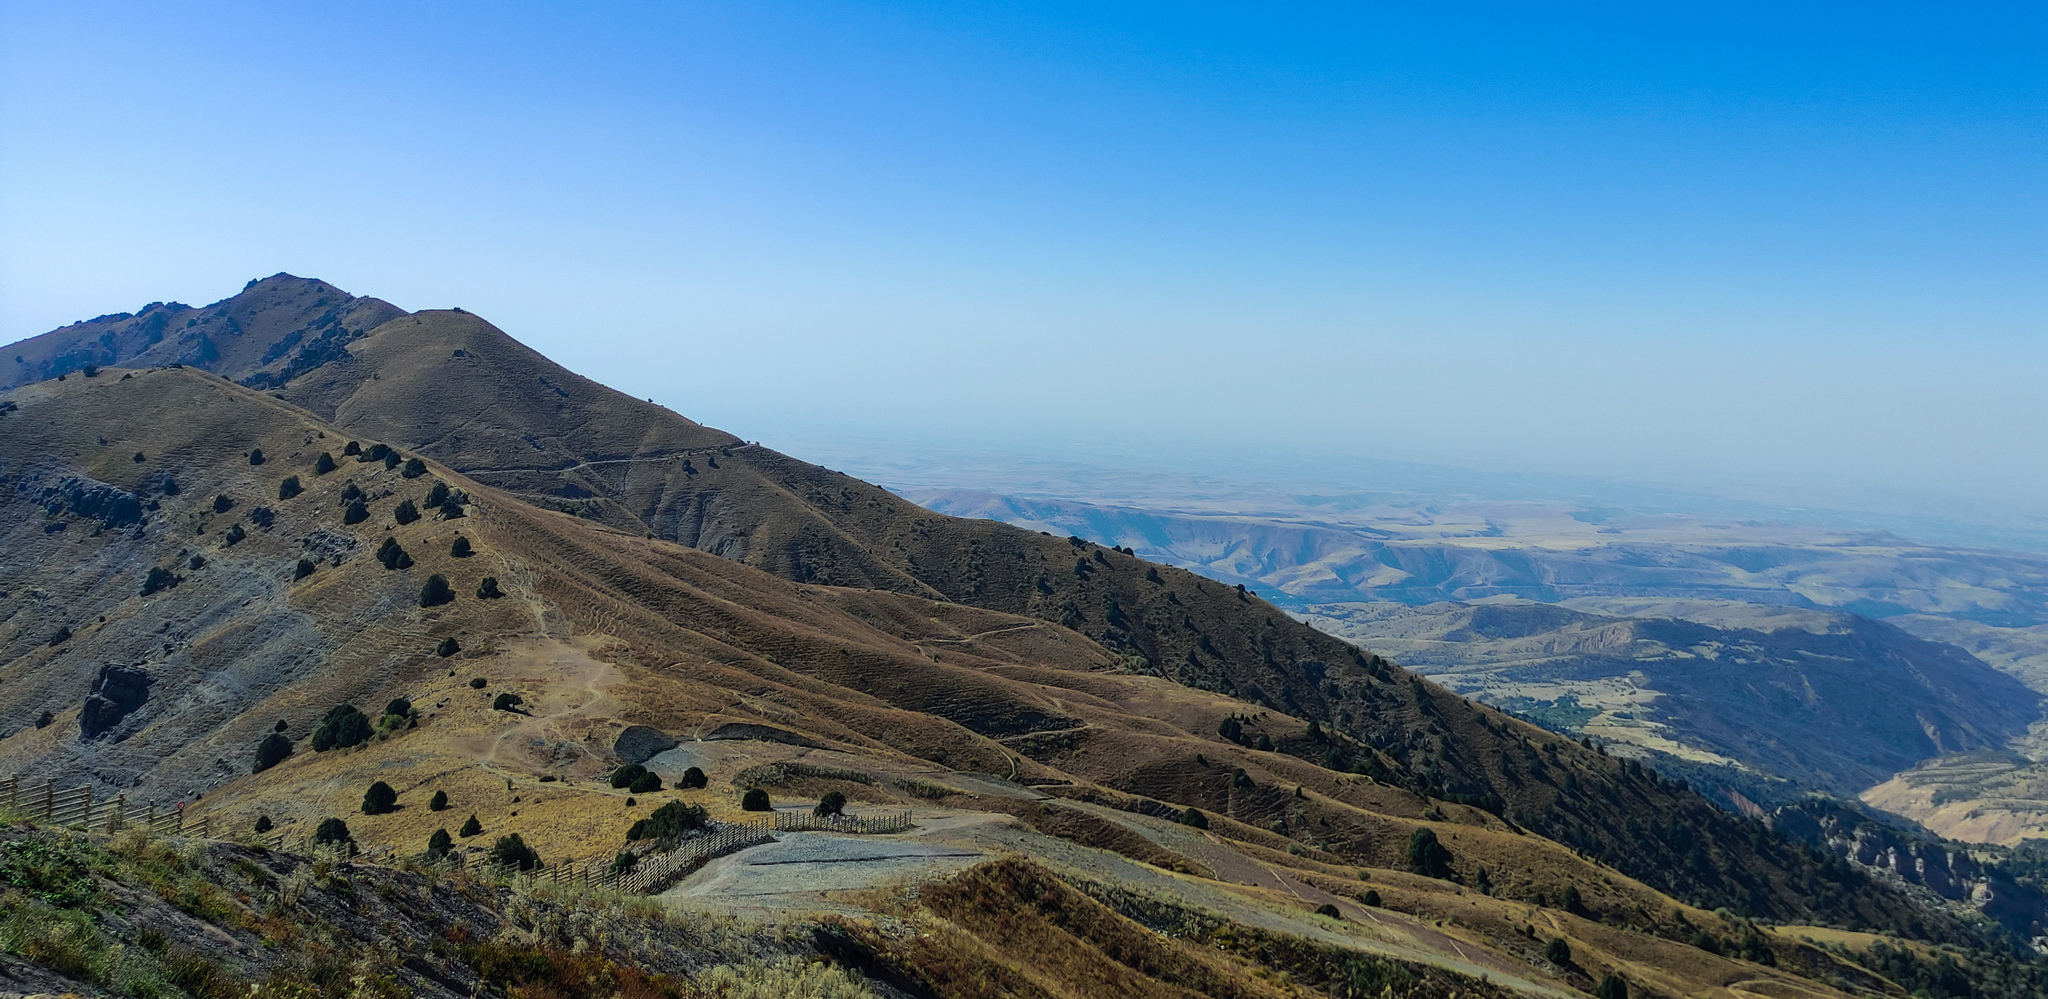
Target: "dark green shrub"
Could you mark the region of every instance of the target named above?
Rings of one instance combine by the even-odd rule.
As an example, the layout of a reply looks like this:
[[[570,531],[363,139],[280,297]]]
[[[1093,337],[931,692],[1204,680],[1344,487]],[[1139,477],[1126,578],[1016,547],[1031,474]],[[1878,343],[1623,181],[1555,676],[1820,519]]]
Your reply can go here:
[[[258,817],[253,827],[253,831],[260,834],[269,832],[275,827],[273,822],[267,814],[263,814]]]
[[[1375,889],[1368,889],[1360,898],[1361,903],[1367,906],[1374,907],[1381,907],[1383,903],[1380,894]]]
[[[293,571],[293,581],[301,580],[313,574],[317,568],[311,560],[301,558],[297,563]]]
[[[386,454],[383,461],[387,469],[397,468],[402,459],[401,455],[394,450]]]
[[[358,484],[353,481],[348,481],[340,494],[340,499],[344,504],[363,498],[364,495]]]
[[[1628,987],[1625,980],[1616,974],[1608,973],[1600,981],[1594,992],[1595,999],[1628,999],[1629,994]]]
[[[322,452],[315,458],[314,471],[316,475],[323,475],[333,471],[338,466],[329,452]]]
[[[455,558],[469,558],[473,552],[471,544],[467,538],[458,535],[451,544],[450,555]]]
[[[453,839],[445,828],[436,830],[429,838],[426,854],[430,858],[439,859],[447,856],[453,852]]]
[[[1275,745],[1269,734],[1261,733],[1256,741],[1255,746],[1256,750],[1270,752],[1274,750]]]
[[[1572,952],[1567,942],[1562,938],[1554,938],[1547,945],[1544,954],[1545,959],[1552,964],[1561,968],[1568,968],[1572,966]]]
[[[188,568],[195,571],[203,568],[207,564],[207,560],[204,555],[195,553],[188,559]]]
[[[1232,781],[1234,787],[1241,789],[1248,789],[1255,786],[1254,781],[1243,768],[1235,768],[1233,772]]]
[[[451,636],[443,639],[435,648],[435,655],[442,658],[450,657],[461,651],[461,647],[456,639]]]
[[[621,766],[613,771],[610,777],[610,785],[617,789],[624,789],[629,788],[634,780],[647,772],[643,765],[635,763],[630,763]]]
[[[52,635],[48,641],[48,646],[53,647],[60,645],[69,640],[72,636],[72,632],[68,625],[62,625]]]
[[[643,772],[632,781],[627,789],[633,793],[638,794],[659,792],[663,787],[661,779],[657,774],[650,772]]]
[[[1594,918],[1593,914],[1585,905],[1582,897],[1576,886],[1568,885],[1562,895],[1560,907],[1568,913],[1588,919]]]
[[[445,482],[436,480],[431,487],[423,504],[428,507],[437,507],[448,501],[450,494],[449,490]]]
[[[484,577],[479,585],[477,593],[478,599],[496,599],[504,596],[495,577]]]
[[[375,553],[375,558],[388,570],[399,570],[411,567],[414,563],[410,556],[394,538],[387,536]]]
[[[630,843],[649,839],[658,841],[666,848],[672,848],[685,833],[706,827],[709,823],[708,812],[701,806],[683,804],[679,802],[669,802],[657,809],[646,818],[635,822],[628,830],[627,837]]]
[[[1316,915],[1339,919],[1343,918],[1341,912],[1334,904],[1325,903],[1318,906],[1315,911]]]
[[[677,786],[684,789],[691,789],[704,788],[708,786],[708,777],[702,769],[693,766],[686,769]]]
[[[366,503],[359,498],[348,502],[344,509],[343,520],[344,525],[352,525],[364,522],[368,519],[369,515]]]
[[[445,520],[462,519],[466,514],[462,505],[456,501],[451,499],[440,505],[439,512],[441,519]]]
[[[610,873],[614,875],[622,875],[629,874],[638,867],[638,854],[628,850],[623,850],[616,855],[610,866]]]
[[[499,838],[490,850],[489,857],[492,863],[524,872],[540,868],[542,863],[537,851],[525,843],[519,833],[511,833]]]
[[[252,772],[259,773],[271,768],[289,758],[294,748],[292,741],[287,737],[277,732],[271,732],[260,741],[257,750]]]
[[[772,811],[772,804],[765,790],[758,788],[752,788],[745,793],[742,800],[742,810],[762,812]]]
[[[415,456],[405,461],[401,474],[405,479],[417,478],[424,474],[427,470],[423,460]]]
[[[292,499],[304,491],[298,476],[292,474],[281,481],[278,492],[278,497],[280,501]]]
[[[401,526],[410,524],[420,520],[421,516],[412,500],[406,499],[397,504],[393,511],[395,522]]]
[[[361,450],[357,457],[358,462],[364,463],[382,461],[392,453],[388,445],[380,443],[374,443],[369,448]],[[350,446],[354,446],[353,441]]]
[[[444,790],[437,790],[430,800],[429,805],[430,811],[439,811],[446,810],[449,805],[449,798]]]
[[[247,519],[261,528],[268,529],[274,524],[275,514],[270,508],[260,506],[251,510],[247,515]]]
[[[413,707],[408,698],[399,697],[388,701],[384,712],[386,716],[395,715],[403,717],[410,716]]]
[[[1209,828],[1209,821],[1204,813],[1190,805],[1179,816],[1180,823],[1194,828],[1205,829]]]
[[[148,596],[160,591],[177,586],[181,579],[166,569],[159,567],[151,567],[140,590],[140,595]]]
[[[1453,858],[1451,852],[1441,844],[1433,830],[1426,827],[1416,829],[1411,838],[1407,852],[1410,871],[1422,876],[1449,880],[1455,877],[1450,865]]]
[[[458,835],[465,838],[479,835],[484,831],[476,815],[472,814],[459,829]]]
[[[350,441],[344,446],[343,453],[344,456],[356,456],[361,454],[362,449],[358,441]]]
[[[469,682],[469,686],[475,689],[482,689],[486,687],[488,682],[486,678],[482,677],[475,677]]]
[[[524,702],[522,696],[509,692],[505,692],[498,695],[493,702],[493,710],[504,711],[513,711]]]
[[[224,547],[232,547],[245,539],[246,533],[242,526],[238,523],[230,526],[224,537]]]
[[[363,813],[369,815],[387,814],[396,810],[396,794],[389,784],[381,780],[372,784],[366,792],[361,807]]]
[[[258,466],[264,464],[266,459],[261,449],[253,449],[248,456],[248,461],[251,466]]]
[[[1244,739],[1242,722],[1234,716],[1228,716],[1218,725],[1218,733],[1225,739],[1233,743],[1241,743]]]
[[[371,724],[365,715],[351,704],[343,704],[331,709],[324,717],[310,739],[316,752],[324,752],[331,749],[348,748],[366,742],[373,734]]]
[[[336,816],[321,820],[316,829],[314,839],[315,845],[347,845],[352,853],[354,844],[349,830],[344,821]]]
[[[814,815],[818,817],[837,816],[843,816],[846,799],[843,793],[833,790],[823,795],[814,809]]]
[[[453,601],[455,596],[446,577],[438,573],[431,576],[421,590],[419,596],[419,604],[423,607],[431,607],[443,605]]]

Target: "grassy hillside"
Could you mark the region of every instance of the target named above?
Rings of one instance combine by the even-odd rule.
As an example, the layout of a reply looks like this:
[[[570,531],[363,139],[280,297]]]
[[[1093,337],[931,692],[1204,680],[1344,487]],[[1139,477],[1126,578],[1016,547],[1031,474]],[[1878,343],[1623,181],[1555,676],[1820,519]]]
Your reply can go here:
[[[735,819],[746,787],[805,797],[839,790],[859,807],[923,806],[1011,816],[1037,833],[1203,882],[1248,883],[1261,904],[1305,916],[1319,894],[1357,918],[1361,869],[1387,906],[1418,920],[1474,919],[1472,935],[1415,945],[1439,964],[1467,942],[1529,967],[1535,923],[1682,983],[1697,973],[1697,939],[1744,939],[1740,916],[1839,923],[1962,942],[1982,939],[1969,920],[1876,883],[1846,864],[1713,807],[1681,784],[1468,701],[1294,620],[1249,593],[1081,540],[932,515],[867,484],[764,451],[562,373],[473,317],[454,312],[394,318],[283,388],[262,393],[192,367],[98,370],[14,389],[0,424],[6,559],[0,566],[0,714],[21,721],[0,743],[0,758],[26,775],[84,775],[138,798],[196,795],[232,829],[267,819],[301,833],[327,816],[350,815],[360,841],[406,854],[473,813],[489,838],[516,831],[550,857],[608,856],[650,806],[677,799]],[[711,773],[708,788],[631,794],[606,782],[629,725],[666,732]],[[573,476],[611,491],[550,509],[527,478],[510,494],[487,480],[510,469],[522,476]],[[697,538],[732,538],[722,556],[654,531],[661,509],[705,511]],[[360,745],[318,748],[343,704],[362,711]],[[361,815],[366,789],[380,779],[396,790],[396,811]],[[254,774],[258,746],[274,734],[292,741],[291,754]],[[1198,842],[1161,834],[1160,822],[1207,822]],[[463,472],[456,462],[507,460],[523,447],[540,457]],[[1785,967],[1806,950],[1779,940]],[[1446,850],[1414,853],[1424,832]]]

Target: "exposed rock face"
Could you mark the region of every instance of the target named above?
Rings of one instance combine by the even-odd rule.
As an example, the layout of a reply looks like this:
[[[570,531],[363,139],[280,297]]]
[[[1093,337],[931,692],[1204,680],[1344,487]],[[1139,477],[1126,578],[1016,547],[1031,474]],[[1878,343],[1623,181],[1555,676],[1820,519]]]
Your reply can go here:
[[[98,739],[146,702],[154,679],[145,669],[136,666],[106,665],[101,668],[93,690],[84,702],[80,718],[81,740]]]
[[[766,725],[736,722],[723,724],[703,737],[707,740],[762,740],[809,748],[826,748],[823,744],[797,733]]]
[[[643,764],[657,754],[676,747],[678,742],[660,731],[649,726],[633,725],[624,729],[615,741],[614,751],[624,763]]]
[[[105,528],[130,527],[143,521],[143,503],[137,495],[108,484],[78,477],[67,477],[55,484],[42,487],[37,495],[48,517],[55,518],[68,514],[98,522]],[[19,489],[33,488],[29,482],[18,484]]]
[[[1820,798],[1775,810],[1767,820],[1776,830],[1825,849],[1866,868],[1876,870],[1927,890],[1958,907],[1974,909],[2006,926],[2010,931],[2029,937],[2041,935],[2044,920],[2048,920],[2048,903],[2039,892],[2021,886],[1955,844],[1940,841],[1914,830],[1881,821],[1856,809]]]

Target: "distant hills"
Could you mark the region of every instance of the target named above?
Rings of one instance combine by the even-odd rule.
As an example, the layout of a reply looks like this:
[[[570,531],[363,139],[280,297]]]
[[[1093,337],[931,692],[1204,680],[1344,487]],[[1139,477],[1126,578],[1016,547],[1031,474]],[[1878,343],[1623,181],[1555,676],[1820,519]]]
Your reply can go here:
[[[1696,762],[1731,764],[1790,780],[1760,805],[1775,806],[1815,788],[1850,797],[1922,761],[1946,754],[2003,749],[2040,718],[2042,695],[1953,646],[1925,641],[1878,621],[1850,614],[1741,605],[1720,608],[1727,627],[1674,617],[1624,617],[1528,603],[1402,605],[1381,603],[1315,605],[1307,614],[1311,624],[1389,653],[1412,668],[1489,703],[1539,716],[1558,727]],[[1730,794],[1770,784],[1744,780],[1728,786]]]

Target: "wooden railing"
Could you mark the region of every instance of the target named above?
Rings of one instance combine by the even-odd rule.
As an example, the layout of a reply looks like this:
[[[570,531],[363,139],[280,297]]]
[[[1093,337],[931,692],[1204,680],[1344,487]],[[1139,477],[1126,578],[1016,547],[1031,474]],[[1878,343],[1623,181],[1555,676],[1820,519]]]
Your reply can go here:
[[[18,775],[0,779],[0,811],[88,832],[115,832],[125,828],[138,827],[154,835],[192,835],[204,838],[211,835],[211,815],[188,820],[184,809],[173,807],[162,808],[152,799],[140,811],[132,811],[123,793],[108,799],[95,800],[93,787],[89,783],[59,790],[54,779],[47,779],[39,785],[23,781]]]

